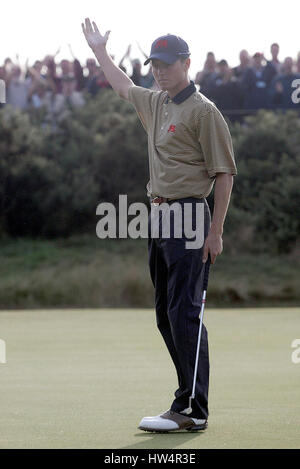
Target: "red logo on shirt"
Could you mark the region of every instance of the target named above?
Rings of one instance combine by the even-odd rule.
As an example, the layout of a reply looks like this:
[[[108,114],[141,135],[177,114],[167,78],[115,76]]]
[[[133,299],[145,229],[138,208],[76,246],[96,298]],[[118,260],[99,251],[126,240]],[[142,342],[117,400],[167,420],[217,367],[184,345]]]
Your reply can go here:
[[[176,125],[170,125],[169,130],[168,128],[168,132],[170,132],[174,133],[176,130]]]
[[[160,48],[166,48],[168,45],[168,41],[166,40],[159,40],[155,45],[155,49]]]

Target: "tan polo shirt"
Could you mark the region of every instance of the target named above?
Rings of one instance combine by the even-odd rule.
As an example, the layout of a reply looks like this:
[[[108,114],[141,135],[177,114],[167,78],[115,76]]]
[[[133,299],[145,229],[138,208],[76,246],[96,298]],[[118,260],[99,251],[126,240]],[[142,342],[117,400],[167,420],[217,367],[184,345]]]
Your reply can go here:
[[[237,171],[235,163],[231,137],[227,124],[222,115],[215,105],[197,90],[185,100],[179,104],[174,103],[168,96],[167,91],[155,91],[136,86],[129,88],[129,101],[133,104],[142,123],[148,135],[148,147],[150,180],[147,185],[148,195],[152,197],[160,196],[172,199],[188,197],[207,197],[212,189],[215,177],[218,172],[236,175]]]

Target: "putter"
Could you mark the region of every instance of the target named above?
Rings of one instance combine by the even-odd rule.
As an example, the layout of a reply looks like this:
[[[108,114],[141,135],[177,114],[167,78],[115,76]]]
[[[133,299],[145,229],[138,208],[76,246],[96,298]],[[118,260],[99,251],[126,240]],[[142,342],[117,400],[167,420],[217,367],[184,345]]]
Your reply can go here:
[[[197,373],[200,348],[202,328],[203,320],[204,310],[206,299],[206,294],[208,283],[209,271],[211,262],[210,253],[207,260],[205,264],[204,272],[203,289],[202,301],[200,317],[200,323],[198,337],[197,349],[196,354],[194,374],[192,392],[191,396],[189,398],[189,407],[183,412],[188,415],[192,413],[192,401],[195,397],[195,390]]]

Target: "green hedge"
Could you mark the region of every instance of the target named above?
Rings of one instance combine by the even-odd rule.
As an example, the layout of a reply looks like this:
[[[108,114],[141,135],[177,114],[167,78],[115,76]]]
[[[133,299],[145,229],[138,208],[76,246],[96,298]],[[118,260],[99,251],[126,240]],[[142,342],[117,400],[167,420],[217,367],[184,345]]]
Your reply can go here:
[[[283,253],[290,251],[296,245],[300,231],[300,220],[299,216],[300,198],[299,184],[300,170],[300,120],[296,113],[290,111],[285,113],[261,111],[256,115],[246,118],[243,125],[237,124],[231,128],[236,155],[238,170],[238,176],[235,181],[233,199],[229,215],[243,223],[243,230],[247,224],[253,251],[257,249]]]
[[[44,114],[33,110],[28,113],[15,112],[8,114],[5,108],[0,110],[0,232],[2,236],[59,237],[94,230],[96,223],[95,209],[99,202],[106,201],[117,203],[119,194],[128,194],[128,202],[147,200],[145,188],[148,178],[147,137],[132,106],[119,98],[111,90],[102,92],[95,98],[89,98],[83,108],[74,110],[69,118],[59,123],[54,132],[46,122]],[[238,170],[226,224],[225,237],[230,248],[234,251],[242,248],[251,251],[288,252],[293,249],[299,237],[299,222],[298,209],[300,205],[299,178],[300,174],[300,120],[292,111],[284,113],[260,111],[257,115],[246,118],[244,123],[231,126]],[[208,200],[213,209],[213,193]]]

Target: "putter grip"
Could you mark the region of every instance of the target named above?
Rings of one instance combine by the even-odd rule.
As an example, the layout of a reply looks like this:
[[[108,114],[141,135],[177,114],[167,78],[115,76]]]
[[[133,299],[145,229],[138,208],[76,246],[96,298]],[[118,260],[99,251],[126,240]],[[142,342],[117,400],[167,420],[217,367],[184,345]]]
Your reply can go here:
[[[207,290],[208,284],[208,280],[210,267],[211,261],[210,254],[208,254],[208,258],[205,264],[204,277],[203,286],[203,290]]]

